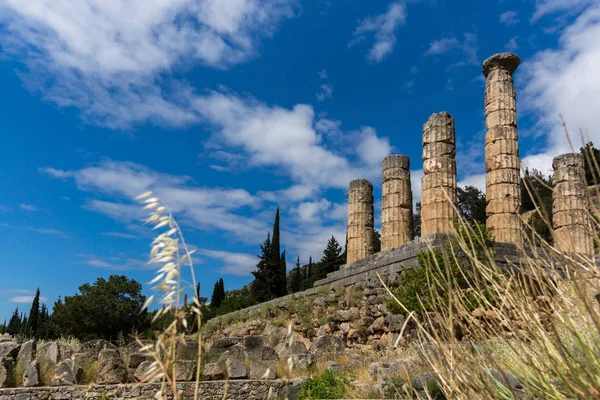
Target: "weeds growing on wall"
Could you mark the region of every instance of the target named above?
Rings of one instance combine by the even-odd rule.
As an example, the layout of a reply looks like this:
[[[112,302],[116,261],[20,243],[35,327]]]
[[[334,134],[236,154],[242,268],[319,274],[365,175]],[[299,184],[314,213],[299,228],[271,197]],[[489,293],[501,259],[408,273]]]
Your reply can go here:
[[[448,303],[450,296],[459,296],[471,311],[482,305],[471,289],[475,281],[484,279],[468,258],[473,255],[479,260],[485,261],[488,256],[494,256],[493,245],[495,241],[489,230],[482,224],[474,222],[468,225],[456,224],[455,228],[458,238],[449,240],[442,251],[431,249],[420,252],[417,257],[418,265],[404,270],[400,275],[394,293],[397,300],[389,299],[387,306],[392,313],[416,312],[418,314],[434,311],[440,302]],[[460,241],[473,243],[473,254],[464,252],[460,247]],[[447,281],[448,285],[437,285],[444,280]],[[489,302],[494,299],[488,297]]]

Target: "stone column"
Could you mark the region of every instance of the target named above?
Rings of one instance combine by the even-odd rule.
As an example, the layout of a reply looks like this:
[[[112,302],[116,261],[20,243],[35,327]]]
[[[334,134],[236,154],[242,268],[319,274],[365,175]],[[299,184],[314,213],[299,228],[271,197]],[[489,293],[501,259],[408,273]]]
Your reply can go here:
[[[482,68],[483,73],[486,78],[486,86],[484,99],[487,134],[485,140],[485,146],[487,218],[486,224],[498,242],[507,242],[517,244],[522,243],[523,237],[523,230],[521,218],[520,165],[517,130],[516,99],[512,76],[520,62],[519,57],[512,53],[499,53],[484,61]]]
[[[589,203],[584,168],[584,158],[581,154],[569,153],[554,158],[553,163],[553,222],[555,246],[559,251],[593,254],[594,248],[593,243],[591,219],[589,213]]]
[[[381,250],[397,247],[413,240],[413,226],[412,193],[410,177],[410,158],[404,155],[391,155],[384,158],[382,165],[382,204],[381,227]]]
[[[423,127],[423,167],[424,175],[422,179],[421,224],[421,233],[423,237],[435,233],[451,233],[456,213],[454,206],[457,201],[455,146],[455,134],[454,121],[451,115],[446,112],[432,114]]]
[[[347,263],[354,262],[374,253],[373,238],[374,226],[373,187],[371,183],[364,179],[356,179],[350,182],[350,186],[348,212],[348,226]]]

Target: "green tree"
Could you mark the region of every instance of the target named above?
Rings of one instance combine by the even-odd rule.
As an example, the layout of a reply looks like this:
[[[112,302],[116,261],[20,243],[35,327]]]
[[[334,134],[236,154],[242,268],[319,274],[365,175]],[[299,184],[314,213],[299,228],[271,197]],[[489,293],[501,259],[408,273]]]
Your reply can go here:
[[[373,239],[374,254],[375,253],[377,253],[381,251],[381,237],[380,233],[376,230],[374,230]],[[345,256],[344,259],[345,261]]]
[[[225,294],[224,285],[223,279],[221,278],[215,283],[212,296],[211,299],[211,304],[210,304],[215,310],[219,308],[222,302],[225,298]]]
[[[17,335],[20,332],[21,328],[21,317],[19,313],[18,307],[16,307],[16,308],[8,323],[8,333],[13,336]]]
[[[37,338],[42,339],[47,339],[49,334],[48,329],[49,329],[48,324],[49,319],[48,310],[45,304],[42,304],[40,310],[38,318],[37,331]]]
[[[307,289],[313,287],[314,283],[314,271],[315,273],[313,266],[312,256],[309,256],[309,263],[306,268],[307,270],[305,284],[305,289]]]
[[[344,261],[342,257],[342,249],[337,241],[333,235],[329,240],[325,249],[323,252],[323,257],[319,262],[316,271],[313,282],[325,278],[327,274],[338,270],[340,266],[344,264]]]
[[[303,290],[303,285],[304,277],[303,268],[301,267],[299,255],[297,259],[296,267],[291,270],[288,279],[288,289],[289,293],[295,293]]]
[[[458,187],[458,202],[457,207],[461,215],[468,221],[473,222],[477,222],[482,224],[486,224],[486,198],[484,193],[476,187],[469,185],[463,188]]]
[[[525,215],[529,225],[525,227],[525,231],[528,236],[533,239],[533,232],[537,233],[546,241],[552,243],[552,215],[553,189],[552,178],[535,169],[525,171],[524,177],[521,181],[521,185],[522,211]]]
[[[413,233],[415,238],[421,236],[421,202],[417,202],[415,206],[415,212],[413,215]]]
[[[275,289],[275,294],[279,297],[285,295],[287,286],[286,283],[286,277],[287,273],[286,269],[285,252],[281,253],[280,236],[280,211],[277,207],[273,228],[272,241],[271,240],[272,253],[271,251],[273,265],[278,267],[278,271],[277,276],[278,284]]]
[[[584,158],[584,166],[585,170],[586,182],[588,186],[595,185],[600,183],[600,176],[598,176],[598,167],[600,167],[600,150],[595,147],[592,142],[588,142],[586,145],[580,148],[580,152]]]
[[[251,295],[250,291],[246,288],[242,288],[242,289],[231,291],[225,298],[216,313],[218,315],[223,315],[235,311],[249,307],[253,305],[258,304],[257,300]]]
[[[5,319],[1,329],[2,329],[1,334],[4,335],[6,333],[7,327],[6,319]]]
[[[25,336],[30,337],[37,338],[38,336],[39,319],[40,307],[40,290],[38,286],[35,294],[29,314],[29,316],[25,331]]]
[[[115,340],[119,334],[129,334],[136,330],[143,333],[148,327],[148,314],[142,307],[146,299],[141,293],[141,286],[138,282],[123,275],[111,275],[108,279],[98,278],[93,284],[85,283],[79,287],[80,293],[72,296],[65,296],[64,302],[59,301],[55,303],[51,318],[53,327],[56,331],[65,336],[72,336],[81,340],[87,340],[95,338],[101,338],[109,340]]]
[[[284,296],[287,294],[287,271],[286,254],[285,250],[281,253],[280,262],[280,283],[278,295],[279,297]]]
[[[280,263],[275,263],[272,254],[273,250],[270,235],[269,233],[264,243],[260,245],[261,251],[261,255],[258,256],[260,260],[258,262],[256,270],[251,272],[255,278],[251,285],[251,293],[253,298],[260,302],[262,302],[276,298],[279,291],[277,287],[280,281],[279,275],[280,269]]]

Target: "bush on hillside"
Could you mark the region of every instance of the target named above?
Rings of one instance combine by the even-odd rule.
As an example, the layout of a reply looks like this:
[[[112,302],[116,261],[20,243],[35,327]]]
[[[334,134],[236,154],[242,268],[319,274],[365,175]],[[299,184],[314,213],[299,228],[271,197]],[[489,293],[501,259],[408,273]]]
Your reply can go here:
[[[346,397],[347,393],[347,385],[349,384],[349,380],[344,376],[342,374],[333,372],[329,370],[325,370],[320,374],[309,378],[304,384],[301,390],[298,398],[299,400],[328,399],[341,399]]]
[[[410,312],[422,313],[431,311],[441,303],[447,304],[451,293],[460,298],[473,310],[480,306],[481,302],[472,294],[473,282],[481,278],[473,267],[464,251],[460,250],[456,240],[452,238],[442,251],[432,250],[420,252],[417,257],[418,265],[407,269],[401,273],[396,287],[393,292],[400,303]],[[480,259],[484,259],[494,243],[493,235],[482,223],[473,222],[471,230],[457,223],[455,227],[460,240],[471,244],[473,252]],[[407,311],[395,300],[391,298],[388,302],[388,309],[393,313],[403,313]],[[446,273],[450,279],[451,285],[440,285],[447,280]]]

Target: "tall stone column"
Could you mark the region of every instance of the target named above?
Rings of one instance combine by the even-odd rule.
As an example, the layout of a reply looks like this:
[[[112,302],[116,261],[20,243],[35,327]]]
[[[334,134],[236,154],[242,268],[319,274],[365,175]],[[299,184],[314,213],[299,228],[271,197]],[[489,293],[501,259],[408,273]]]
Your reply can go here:
[[[579,154],[569,153],[554,158],[553,163],[553,222],[555,245],[558,250],[566,252],[574,252],[588,254],[593,254],[594,249],[593,245],[592,228],[589,212],[589,201],[585,177],[583,156]]]
[[[382,165],[382,199],[381,232],[381,250],[397,247],[413,240],[413,226],[412,193],[410,177],[410,158],[404,155],[391,155],[384,158]]]
[[[371,183],[364,179],[355,179],[350,182],[348,213],[347,263],[359,260],[374,253],[373,238],[374,226],[373,187]]]
[[[453,117],[445,111],[437,114],[432,114],[423,127],[423,167],[424,175],[422,179],[421,224],[421,233],[422,237],[435,233],[451,233],[456,213],[454,206],[457,201],[455,146],[455,131]]]
[[[485,146],[487,218],[487,225],[497,241],[518,244],[523,240],[523,230],[521,218],[520,165],[517,130],[516,99],[512,76],[520,62],[519,57],[512,53],[499,53],[484,61],[482,68],[483,73],[486,78],[486,86],[484,99],[487,134],[485,140]]]

